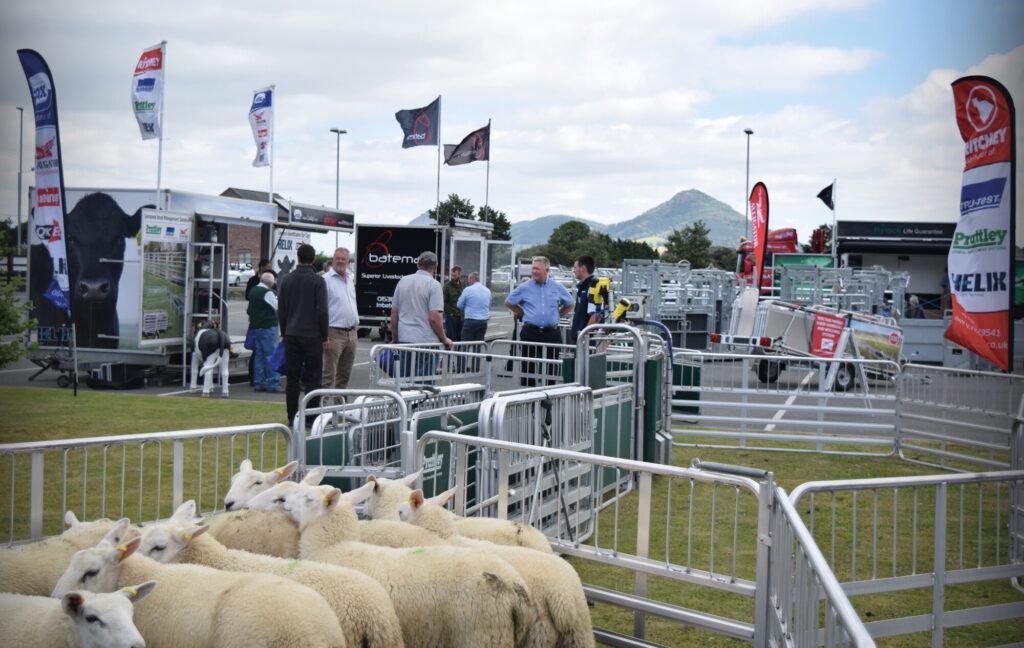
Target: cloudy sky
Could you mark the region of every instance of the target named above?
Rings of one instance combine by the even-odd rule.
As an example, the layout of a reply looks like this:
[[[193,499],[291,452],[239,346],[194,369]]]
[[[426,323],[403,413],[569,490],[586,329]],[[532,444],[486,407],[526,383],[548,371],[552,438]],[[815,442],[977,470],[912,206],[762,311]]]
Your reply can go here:
[[[710,2],[664,0],[353,2],[339,0],[159,3],[40,1],[2,4],[0,22],[0,217],[14,218],[17,202],[18,106],[25,106],[25,170],[32,166],[32,105],[15,50],[32,47],[45,57],[55,77],[67,187],[156,187],[157,142],[141,140],[128,100],[131,75],[143,48],[168,40],[163,186],[192,192],[217,193],[230,186],[267,190],[269,171],[250,166],[255,151],[247,116],[254,89],[277,84],[274,190],[295,201],[334,206],[336,137],[328,129],[341,127],[340,203],[364,223],[405,223],[435,204],[437,184],[437,148],[401,149],[396,109],[419,107],[442,95],[441,140],[449,144],[493,120],[489,202],[515,222],[558,213],[610,223],[633,217],[686,189],[698,189],[744,212],[746,128],[750,128],[750,184],[764,180],[770,192],[772,227],[797,226],[801,240],[832,215],[814,195],[837,177],[837,214],[840,219],[956,221],[963,156],[949,83],[967,73],[997,77],[1024,105],[1024,0],[925,1],[809,0]],[[440,191],[484,204],[488,166],[478,163],[440,170]],[[1017,151],[1021,146],[1024,108],[1018,108]]]

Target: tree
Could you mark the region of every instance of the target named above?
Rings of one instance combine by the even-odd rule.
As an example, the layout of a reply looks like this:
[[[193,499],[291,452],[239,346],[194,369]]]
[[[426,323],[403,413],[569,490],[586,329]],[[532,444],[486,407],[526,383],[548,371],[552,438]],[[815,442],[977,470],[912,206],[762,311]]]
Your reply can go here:
[[[832,233],[832,227],[828,224],[820,224],[817,229],[821,229],[824,234],[824,242],[823,246],[824,252],[828,253],[831,249]],[[813,229],[807,243],[802,245],[801,248],[804,253],[809,253],[813,251],[814,233]]]
[[[478,220],[491,223],[494,227],[492,234],[492,240],[501,240],[506,241],[511,240],[511,224],[504,213],[496,210],[489,206],[479,207],[478,214]]]
[[[583,241],[592,234],[590,228],[582,222],[570,220],[564,223],[555,229],[550,236],[548,242],[551,245],[558,246],[570,252],[579,249]]]
[[[735,271],[737,258],[737,253],[735,249],[725,246],[715,246],[710,251],[711,261],[717,268],[729,271]]]
[[[677,262],[683,260],[689,261],[692,268],[705,268],[711,261],[711,240],[709,236],[709,229],[702,220],[698,220],[686,226],[682,230],[676,229],[669,235],[666,245],[666,250],[662,256],[662,260],[670,262]]]
[[[30,302],[20,300],[17,295],[22,289],[23,283],[19,277],[12,277],[0,290],[0,368],[14,362],[38,345],[30,342],[30,334],[37,326],[36,320],[28,318]],[[14,232],[13,228],[9,231],[0,232],[0,254],[5,256],[14,254],[16,241],[7,238]]]
[[[646,243],[639,241],[620,239],[616,239],[614,243],[616,251],[616,258],[611,265],[620,266],[625,259],[658,259],[658,252]]]
[[[437,207],[428,211],[429,217],[434,220],[440,225],[444,226],[453,224],[453,218],[461,218],[470,220],[474,220],[474,212],[472,204],[468,199],[464,199],[453,193]],[[437,216],[440,212],[440,218]]]

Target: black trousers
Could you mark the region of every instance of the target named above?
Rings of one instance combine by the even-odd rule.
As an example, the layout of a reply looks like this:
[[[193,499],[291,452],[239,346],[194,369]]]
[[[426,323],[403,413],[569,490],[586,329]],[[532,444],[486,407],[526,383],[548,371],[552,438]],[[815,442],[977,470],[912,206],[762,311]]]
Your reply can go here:
[[[300,388],[303,384],[307,392],[321,388],[323,351],[322,340],[318,337],[293,336],[289,335],[285,339],[285,352],[287,371],[286,398],[288,425],[291,426],[298,411]],[[319,399],[315,399],[309,403],[310,407],[319,407]],[[313,418],[307,417],[306,424],[308,428],[312,423]]]
[[[560,332],[557,327],[540,328],[523,324],[520,330],[520,340],[526,342],[539,342],[551,344],[560,344],[562,341]],[[537,358],[544,357],[551,359],[557,359],[557,348],[543,348],[530,345],[523,348],[523,356]],[[533,377],[534,371],[540,371],[539,367],[535,369],[534,362],[523,361],[523,372],[528,375],[521,378],[521,385],[529,387],[536,386],[537,380]],[[546,385],[554,382],[552,377],[558,375],[558,366],[550,365],[543,371],[550,377],[542,382]]]

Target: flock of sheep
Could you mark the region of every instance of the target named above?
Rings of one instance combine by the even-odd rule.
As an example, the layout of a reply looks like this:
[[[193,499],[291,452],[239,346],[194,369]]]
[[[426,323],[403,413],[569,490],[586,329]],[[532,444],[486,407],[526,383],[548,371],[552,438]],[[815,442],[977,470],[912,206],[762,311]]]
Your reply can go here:
[[[256,471],[246,459],[233,477],[222,515],[197,519],[194,501],[184,502],[168,520],[132,528],[128,520],[79,522],[69,510],[64,534],[37,543],[0,550],[0,589],[10,593],[0,594],[0,645],[64,646],[86,648],[310,646],[363,648],[420,647],[593,647],[590,613],[580,580],[571,566],[553,553],[545,537],[533,527],[490,518],[458,518],[444,507],[453,491],[428,499],[412,487],[419,475],[396,480],[370,478],[363,486],[344,494],[334,487],[318,485],[324,472],[315,468],[300,482],[289,481],[295,462],[268,472]],[[354,507],[361,504],[370,520],[360,521]]]

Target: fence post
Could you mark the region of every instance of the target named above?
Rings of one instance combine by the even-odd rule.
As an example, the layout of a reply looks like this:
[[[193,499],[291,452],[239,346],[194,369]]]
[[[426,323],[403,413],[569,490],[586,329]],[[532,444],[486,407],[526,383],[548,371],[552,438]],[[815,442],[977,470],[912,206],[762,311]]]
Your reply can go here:
[[[759,484],[758,495],[758,539],[756,561],[756,575],[754,637],[753,645],[757,648],[767,648],[769,634],[767,630],[770,599],[770,578],[773,555],[772,549],[773,539],[771,534],[772,528],[772,507],[774,486],[773,481],[773,473],[769,472]]]
[[[933,570],[934,574],[933,583],[932,610],[932,640],[931,644],[933,648],[942,648],[943,644],[944,624],[944,608],[946,577],[945,564],[946,558],[947,506],[948,484],[943,483],[936,485],[935,503]]]
[[[637,523],[637,557],[647,559],[649,554],[649,537],[651,514],[651,501],[652,475],[648,472],[643,472],[638,475],[639,487]],[[634,638],[645,639],[646,613],[637,610],[634,614]],[[647,576],[645,572],[638,570],[636,571],[634,592],[637,596],[647,598]]]
[[[44,456],[43,452],[33,452],[31,456],[30,510],[30,538],[35,540],[42,537],[43,498]]]
[[[183,441],[176,439],[173,444],[172,479],[172,510],[176,510],[181,505],[183,496],[184,447]]]

